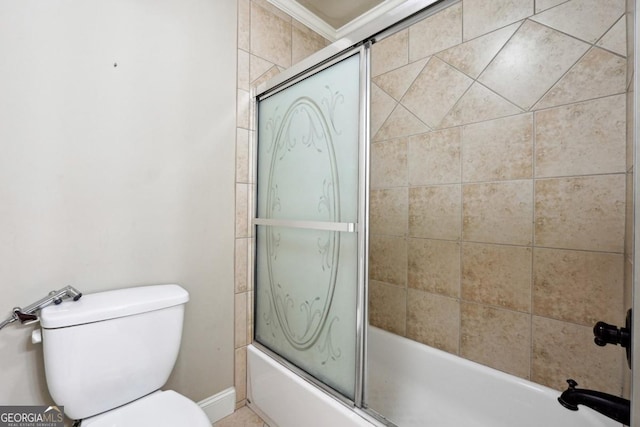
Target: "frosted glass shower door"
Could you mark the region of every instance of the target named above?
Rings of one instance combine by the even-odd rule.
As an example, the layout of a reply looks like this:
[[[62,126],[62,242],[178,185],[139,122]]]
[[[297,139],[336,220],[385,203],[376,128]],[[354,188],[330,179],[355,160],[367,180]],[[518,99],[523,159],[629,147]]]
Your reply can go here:
[[[356,52],[334,64],[317,72],[278,92],[258,99],[257,214],[254,223],[256,227],[255,300],[255,340],[309,374],[352,400],[355,396],[357,357],[358,252],[360,100],[360,53]]]

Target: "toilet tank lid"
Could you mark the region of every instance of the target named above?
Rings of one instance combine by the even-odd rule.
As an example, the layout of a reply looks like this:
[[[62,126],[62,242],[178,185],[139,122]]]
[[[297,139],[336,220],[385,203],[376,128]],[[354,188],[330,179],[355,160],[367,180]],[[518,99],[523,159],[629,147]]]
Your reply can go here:
[[[75,302],[68,300],[58,305],[51,305],[41,310],[40,319],[42,327],[46,329],[67,327],[144,313],[183,304],[189,300],[189,293],[181,286],[174,284],[166,284],[128,288],[83,295],[81,299]]]

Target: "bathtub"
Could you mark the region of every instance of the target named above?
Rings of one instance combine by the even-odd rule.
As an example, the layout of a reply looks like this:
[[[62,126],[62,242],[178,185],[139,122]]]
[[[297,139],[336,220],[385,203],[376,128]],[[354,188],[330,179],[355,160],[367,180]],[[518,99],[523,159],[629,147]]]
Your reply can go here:
[[[582,405],[576,413],[563,408],[557,401],[560,392],[484,366],[370,326],[368,335],[369,373],[366,400],[370,407],[400,427],[533,427],[548,426],[577,427],[612,427],[621,425]],[[248,395],[250,406],[272,426],[285,427],[369,427],[380,424],[349,408],[287,369],[256,347],[249,346],[247,357],[248,367]]]

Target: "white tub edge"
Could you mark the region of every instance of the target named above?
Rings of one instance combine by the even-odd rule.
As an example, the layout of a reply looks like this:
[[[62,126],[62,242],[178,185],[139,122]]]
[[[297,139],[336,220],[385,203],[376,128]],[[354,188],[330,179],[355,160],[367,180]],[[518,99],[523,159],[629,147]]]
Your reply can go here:
[[[298,427],[302,424],[306,427],[364,427],[381,426],[381,424],[373,424],[360,416],[354,411],[292,372],[253,345],[249,345],[247,351],[247,387],[248,405],[272,427]]]

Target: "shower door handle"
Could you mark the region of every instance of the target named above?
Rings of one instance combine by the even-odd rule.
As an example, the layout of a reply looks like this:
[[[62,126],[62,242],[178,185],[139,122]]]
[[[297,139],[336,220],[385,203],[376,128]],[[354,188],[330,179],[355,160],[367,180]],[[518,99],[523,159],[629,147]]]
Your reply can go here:
[[[294,228],[328,231],[347,232],[352,233],[357,231],[357,223],[339,222],[315,221],[270,219],[260,218],[254,218],[252,223],[255,225],[259,225],[279,227]]]

